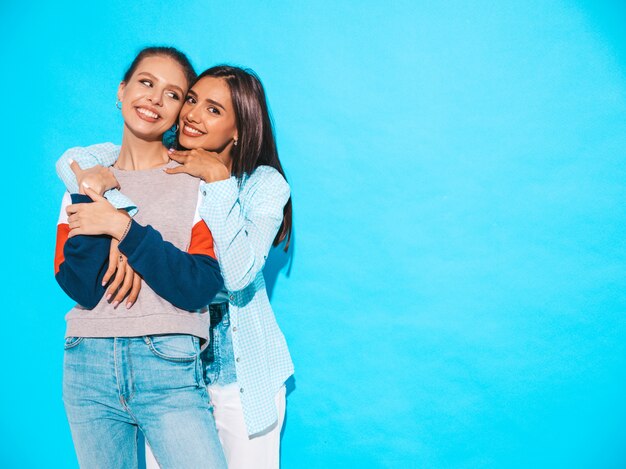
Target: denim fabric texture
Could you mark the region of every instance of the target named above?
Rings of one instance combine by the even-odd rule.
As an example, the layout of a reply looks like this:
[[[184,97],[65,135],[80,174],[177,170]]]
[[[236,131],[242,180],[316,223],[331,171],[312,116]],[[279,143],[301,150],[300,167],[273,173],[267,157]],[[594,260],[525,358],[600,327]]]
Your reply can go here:
[[[210,408],[208,394],[205,386],[198,338],[188,335],[165,335],[128,338],[66,338],[65,345],[63,388],[63,399],[80,467],[84,469],[95,468],[137,468],[137,430],[142,431],[161,469],[197,467],[226,468],[226,463]]]
[[[212,304],[209,309],[211,322],[209,336],[210,340],[209,344],[202,354],[202,358],[205,370],[205,380],[207,385],[212,386],[223,386],[237,382],[234,352],[233,351],[232,334],[230,326],[230,319],[228,307],[228,303],[221,303],[219,304]]]

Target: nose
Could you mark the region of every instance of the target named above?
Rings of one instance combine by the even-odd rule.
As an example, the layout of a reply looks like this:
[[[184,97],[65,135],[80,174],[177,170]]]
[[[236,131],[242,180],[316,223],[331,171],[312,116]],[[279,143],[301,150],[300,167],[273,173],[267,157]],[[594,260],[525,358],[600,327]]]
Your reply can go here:
[[[183,120],[184,120],[195,123],[199,123],[199,121],[196,117],[195,119],[195,107],[193,107],[183,116]]]
[[[156,88],[155,87],[149,95],[148,94],[148,99],[153,105],[157,106],[161,106],[163,102],[163,94],[161,91]]]

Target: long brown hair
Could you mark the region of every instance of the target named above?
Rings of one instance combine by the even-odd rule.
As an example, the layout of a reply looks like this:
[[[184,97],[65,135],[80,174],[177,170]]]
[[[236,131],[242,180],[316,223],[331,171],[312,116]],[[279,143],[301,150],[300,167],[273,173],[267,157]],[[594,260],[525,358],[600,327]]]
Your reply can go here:
[[[208,69],[198,76],[198,81],[204,77],[223,78],[229,87],[236,117],[236,124],[238,131],[238,144],[232,147],[231,153],[232,159],[232,173],[240,180],[246,174],[251,174],[258,166],[265,165],[273,167],[287,180],[278,156],[272,120],[263,86],[259,78],[253,70],[227,65],[218,65]],[[283,221],[273,244],[276,246],[286,240],[285,251],[289,248],[292,230],[292,201],[290,196],[283,210]]]

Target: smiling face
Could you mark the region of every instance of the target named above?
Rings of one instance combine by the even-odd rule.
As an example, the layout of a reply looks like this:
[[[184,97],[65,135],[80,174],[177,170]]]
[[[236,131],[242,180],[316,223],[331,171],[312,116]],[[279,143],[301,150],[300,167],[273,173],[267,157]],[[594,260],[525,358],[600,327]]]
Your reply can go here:
[[[236,117],[233,106],[230,89],[224,79],[212,77],[203,77],[188,92],[187,97],[180,113],[179,124],[180,128],[179,141],[182,146],[192,149],[199,148],[224,154],[229,157],[233,142],[239,137],[236,125]]]
[[[139,138],[149,141],[160,140],[165,132],[174,125],[178,114],[182,106],[188,83],[180,64],[168,57],[162,56],[148,56],[141,61],[128,81],[120,84],[118,91],[118,98],[122,103],[122,113],[126,128]]]

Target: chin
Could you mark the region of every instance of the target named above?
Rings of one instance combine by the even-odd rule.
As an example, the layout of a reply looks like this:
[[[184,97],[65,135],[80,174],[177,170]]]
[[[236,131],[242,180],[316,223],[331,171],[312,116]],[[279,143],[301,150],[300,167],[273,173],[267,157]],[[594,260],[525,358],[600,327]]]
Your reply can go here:
[[[139,127],[127,126],[133,135],[143,140],[148,141],[162,140],[164,131],[152,129],[147,129]]]
[[[192,149],[196,148],[200,148],[202,146],[201,143],[200,139],[192,137],[187,136],[185,135],[181,132],[180,134],[179,132],[178,140],[180,144],[181,145],[186,148]]]

